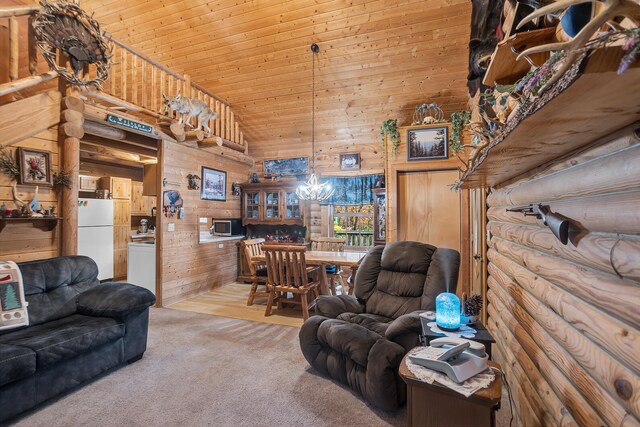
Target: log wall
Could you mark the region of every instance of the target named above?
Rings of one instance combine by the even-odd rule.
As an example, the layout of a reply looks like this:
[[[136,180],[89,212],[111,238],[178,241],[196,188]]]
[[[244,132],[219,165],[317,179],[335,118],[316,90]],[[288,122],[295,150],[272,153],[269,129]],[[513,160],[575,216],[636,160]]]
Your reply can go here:
[[[9,260],[20,262],[59,256],[59,247],[58,243],[62,230],[60,224],[51,231],[35,227],[31,222],[7,224],[0,234],[0,260]],[[15,158],[17,148],[21,147],[42,150],[51,152],[52,171],[57,172],[60,167],[58,136],[58,127],[55,126],[6,148],[7,152]],[[0,174],[0,205],[5,202],[7,209],[14,209],[12,186],[15,181],[11,180],[4,174]],[[58,195],[53,188],[40,186],[38,192],[38,198],[43,207],[48,208],[52,205],[56,206],[56,212],[60,212],[58,204]],[[33,198],[35,187],[30,185],[17,185],[18,197],[25,201],[29,201]]]
[[[488,327],[497,340],[496,358],[503,367],[513,394],[518,418],[524,425],[640,425],[640,264],[640,123],[635,123],[583,149],[495,189],[487,198],[490,239],[488,253]],[[565,247],[540,220],[514,212],[506,212],[507,207],[539,202],[571,220],[570,241]]]
[[[162,284],[161,304],[165,306],[216,287],[235,281],[238,274],[238,252],[237,241],[223,242],[223,248],[219,248],[218,243],[199,244],[199,218],[241,218],[241,198],[231,194],[231,185],[233,181],[246,182],[250,166],[199,149],[164,141],[161,155],[162,175],[169,182],[179,183],[179,185],[168,184],[163,190],[178,190],[184,202],[185,218],[181,220],[176,217],[172,219],[164,218],[160,203],[158,210],[160,233],[157,243],[160,247],[162,265],[159,277]],[[200,190],[187,190],[187,174],[196,174],[201,177],[201,166],[227,171],[227,186],[226,202],[200,200]],[[169,233],[167,225],[172,221],[175,225],[175,231]]]

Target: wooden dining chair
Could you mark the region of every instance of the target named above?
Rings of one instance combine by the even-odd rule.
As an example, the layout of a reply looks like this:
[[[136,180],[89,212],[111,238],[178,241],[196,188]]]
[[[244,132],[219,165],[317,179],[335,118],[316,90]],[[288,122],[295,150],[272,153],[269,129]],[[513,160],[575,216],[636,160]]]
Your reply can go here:
[[[306,247],[300,246],[263,245],[262,249],[265,255],[267,271],[267,288],[269,295],[265,316],[271,315],[274,302],[278,304],[279,309],[284,301],[301,306],[304,320],[308,319],[310,310],[315,304],[315,299],[319,294],[318,289],[320,282],[318,273],[319,267],[307,267],[305,257]],[[295,296],[299,294],[299,299],[286,299],[289,292]],[[310,274],[315,274],[316,278],[310,280]]]
[[[266,287],[267,275],[267,270],[265,265],[256,265],[251,260],[253,256],[259,255],[263,254],[262,247],[265,242],[265,239],[260,238],[256,239],[243,240],[241,243],[244,252],[244,256],[248,264],[252,282],[248,297],[247,304],[249,306],[253,305],[255,297],[268,297],[269,293],[266,289],[262,292],[257,291],[259,285],[263,283]]]
[[[315,237],[311,237],[311,250],[317,251],[344,252],[347,242],[347,238]],[[337,295],[336,288],[336,282],[340,285],[343,293],[349,293],[344,270],[342,270],[340,266],[332,265],[325,266],[327,275],[328,285],[333,295]]]

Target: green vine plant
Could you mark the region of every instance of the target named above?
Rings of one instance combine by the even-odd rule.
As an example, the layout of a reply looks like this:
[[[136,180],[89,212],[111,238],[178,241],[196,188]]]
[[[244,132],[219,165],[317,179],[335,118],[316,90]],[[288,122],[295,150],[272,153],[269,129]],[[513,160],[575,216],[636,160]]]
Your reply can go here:
[[[385,148],[385,134],[392,143],[392,153],[395,157],[400,141],[400,137],[397,124],[397,119],[390,119],[383,121],[380,132],[381,138],[381,145],[384,152]]]
[[[471,117],[471,111],[462,111],[460,112],[455,112],[451,114],[452,131],[449,140],[449,145],[453,154],[463,150],[462,143],[462,135],[465,128],[470,121]]]

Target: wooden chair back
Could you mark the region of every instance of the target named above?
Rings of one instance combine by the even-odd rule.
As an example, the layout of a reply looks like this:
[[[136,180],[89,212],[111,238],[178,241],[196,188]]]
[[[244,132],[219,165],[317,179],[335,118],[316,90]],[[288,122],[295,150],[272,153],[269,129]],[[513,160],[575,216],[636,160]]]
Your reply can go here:
[[[256,269],[255,265],[251,261],[252,257],[263,253],[262,247],[266,240],[262,238],[256,239],[243,240],[242,242],[245,258],[248,264],[251,274],[254,275],[256,274]]]
[[[318,237],[312,237],[311,240],[311,249],[315,251],[323,251],[340,252],[344,252],[347,242],[347,238]]]
[[[267,284],[273,286],[284,286],[292,288],[297,288],[306,287],[308,283],[306,260],[305,256],[306,248],[301,246],[263,245],[262,249],[265,255],[267,270]]]

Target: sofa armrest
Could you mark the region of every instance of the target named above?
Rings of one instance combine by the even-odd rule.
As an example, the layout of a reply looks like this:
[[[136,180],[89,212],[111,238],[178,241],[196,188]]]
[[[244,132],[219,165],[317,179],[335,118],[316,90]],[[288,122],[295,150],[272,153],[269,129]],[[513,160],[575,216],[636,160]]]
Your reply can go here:
[[[142,287],[126,283],[121,283],[107,282],[94,287],[80,294],[77,299],[77,312],[84,315],[120,318],[132,313],[142,311],[155,303],[156,299],[152,292]]]
[[[391,341],[395,341],[403,335],[408,334],[415,334],[419,335],[422,334],[422,327],[421,320],[419,316],[423,311],[417,311],[409,313],[400,316],[391,322],[385,333],[386,338]]]
[[[364,305],[359,302],[355,297],[348,295],[329,296],[321,295],[316,300],[316,314],[330,318],[335,318],[341,314],[346,312],[357,313],[364,313]]]

